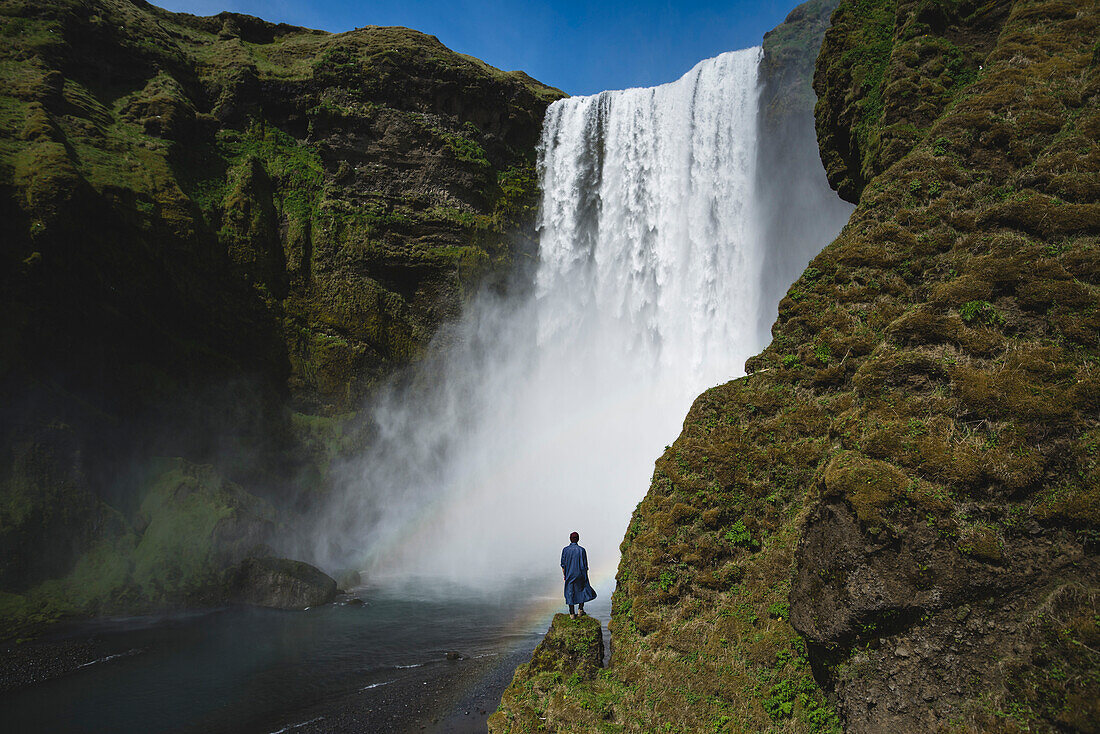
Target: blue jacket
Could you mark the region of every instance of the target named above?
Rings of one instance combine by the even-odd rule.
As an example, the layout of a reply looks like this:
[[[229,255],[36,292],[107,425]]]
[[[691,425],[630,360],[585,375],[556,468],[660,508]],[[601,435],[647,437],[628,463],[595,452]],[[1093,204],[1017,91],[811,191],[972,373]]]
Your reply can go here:
[[[596,598],[596,593],[591,587],[588,577],[588,564],[586,550],[574,542],[562,549],[561,562],[565,584],[564,588],[565,600],[568,605],[585,603]]]

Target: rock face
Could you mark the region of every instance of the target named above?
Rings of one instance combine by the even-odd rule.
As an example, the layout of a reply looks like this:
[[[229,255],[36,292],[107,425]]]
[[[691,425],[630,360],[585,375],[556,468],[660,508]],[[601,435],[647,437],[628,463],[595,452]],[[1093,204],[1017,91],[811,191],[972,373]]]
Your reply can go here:
[[[245,560],[229,577],[229,598],[236,602],[258,606],[291,610],[298,610],[330,603],[335,598],[337,590],[336,581],[315,567],[303,562],[280,558],[251,558]]]
[[[817,134],[829,180],[858,207],[841,235],[816,257],[781,302],[771,345],[746,365],[749,376],[709,390],[695,401],[676,442],[658,459],[650,490],[635,512],[624,539],[610,626],[615,643],[610,672],[589,683],[531,693],[521,701],[544,717],[552,700],[579,703],[551,728],[561,731],[660,730],[915,732],[942,731],[1094,731],[1100,715],[1097,603],[1100,593],[1097,437],[1100,430],[1100,278],[1100,59],[1100,5],[1062,2],[946,3],[841,0],[815,68]],[[597,699],[608,719],[578,704]],[[511,698],[501,703],[505,714],[521,709]]]
[[[830,182],[843,198],[857,204],[865,184],[908,153],[961,90],[977,78],[1013,5],[1009,3],[946,3],[920,4],[902,1],[842,4],[824,41],[815,76],[815,89],[823,99],[816,116],[823,163]]]
[[[861,200],[849,231],[818,262],[835,253],[850,273],[874,271],[896,279],[870,300],[877,312],[891,314],[869,355],[848,367],[853,404],[832,422],[837,447],[819,472],[818,490],[797,545],[791,614],[795,627],[806,636],[820,681],[832,689],[848,731],[927,731],[961,719],[979,730],[1005,726],[1006,717],[1035,730],[1090,728],[1097,720],[1097,658],[1081,653],[1100,633],[1092,614],[1100,589],[1095,529],[1096,463],[1090,455],[1097,424],[1096,327],[1100,160],[1100,73],[1093,45],[1100,23],[1096,4],[1026,3],[939,7],[901,2],[875,9],[841,6],[817,64],[818,127],[831,181]],[[888,14],[882,53],[841,74],[836,60],[852,56],[865,31]],[[872,79],[880,68],[879,111],[852,90],[856,73]],[[792,306],[788,323],[794,324],[802,307]]]
[[[503,695],[501,709],[490,717],[488,724],[489,732],[533,732],[551,730],[574,720],[570,710],[577,704],[560,697],[554,698],[548,704],[545,717],[540,718],[538,710],[529,704],[533,692],[547,694],[561,687],[575,687],[584,682],[593,680],[603,667],[603,646],[602,627],[599,621],[589,615],[573,620],[568,614],[557,613],[546,635],[536,648],[531,661],[519,666],[510,685]]]
[[[137,512],[149,494],[157,456],[175,456],[213,469],[247,494],[284,512],[308,505],[310,494],[322,488],[331,458],[363,441],[351,416],[379,381],[419,356],[440,323],[456,314],[467,296],[483,285],[502,288],[530,252],[536,191],[535,152],[545,106],[561,92],[448,50],[434,38],[407,29],[371,27],[334,35],[227,13],[208,18],[169,13],[139,0],[49,1],[0,3],[0,292],[5,311],[0,334],[0,595],[21,610],[42,583],[63,578],[104,541],[141,532]]]

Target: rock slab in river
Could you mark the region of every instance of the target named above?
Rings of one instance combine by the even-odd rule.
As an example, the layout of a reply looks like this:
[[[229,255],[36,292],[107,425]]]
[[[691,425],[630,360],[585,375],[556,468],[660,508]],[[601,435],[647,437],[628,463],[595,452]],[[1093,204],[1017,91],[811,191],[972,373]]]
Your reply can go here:
[[[258,606],[283,609],[300,609],[329,603],[334,599],[337,589],[336,581],[317,568],[304,562],[280,558],[249,558],[239,565],[231,581],[231,596],[235,601]]]

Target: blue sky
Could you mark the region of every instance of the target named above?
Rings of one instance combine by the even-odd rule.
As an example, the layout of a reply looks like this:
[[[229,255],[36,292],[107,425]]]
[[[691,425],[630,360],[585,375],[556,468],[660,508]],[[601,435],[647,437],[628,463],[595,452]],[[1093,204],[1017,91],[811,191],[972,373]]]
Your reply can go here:
[[[435,35],[449,48],[475,56],[504,70],[521,69],[537,79],[574,95],[635,86],[648,86],[675,80],[700,60],[725,51],[759,45],[764,33],[779,23],[800,0],[737,0],[688,2],[603,0],[599,2],[519,0],[386,0],[359,2],[346,0],[153,0],[157,5],[176,11],[208,16],[226,10],[254,15],[270,20],[338,32],[368,25],[402,25]]]

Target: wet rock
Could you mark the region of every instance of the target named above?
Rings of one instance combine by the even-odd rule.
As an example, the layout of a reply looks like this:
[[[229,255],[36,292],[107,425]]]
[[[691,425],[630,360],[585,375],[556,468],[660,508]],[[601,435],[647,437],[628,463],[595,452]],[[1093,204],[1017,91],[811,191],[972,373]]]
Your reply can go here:
[[[233,601],[246,604],[281,609],[303,609],[332,602],[336,593],[336,581],[323,572],[304,562],[279,558],[250,558],[241,563],[231,575],[230,582],[231,587],[230,596]]]

